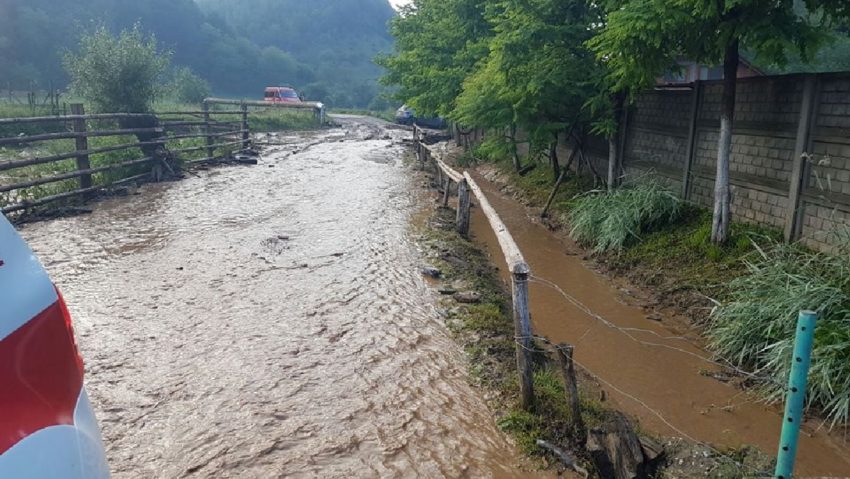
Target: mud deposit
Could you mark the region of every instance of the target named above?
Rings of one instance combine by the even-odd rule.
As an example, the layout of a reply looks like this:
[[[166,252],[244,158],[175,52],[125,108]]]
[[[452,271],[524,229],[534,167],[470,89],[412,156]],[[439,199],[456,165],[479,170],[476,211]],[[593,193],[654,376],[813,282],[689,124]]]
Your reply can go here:
[[[99,202],[91,215],[26,225],[22,232],[44,262],[69,303],[87,370],[87,384],[104,433],[114,478],[435,477],[523,477],[514,449],[497,429],[478,392],[469,386],[463,355],[450,338],[437,311],[435,295],[419,273],[420,259],[407,224],[420,203],[402,161],[406,132],[389,128],[375,120],[344,118],[342,128],[316,133],[271,136],[266,143],[282,143],[265,151],[258,166],[222,167],[199,172],[183,182],[145,186],[138,195]]]

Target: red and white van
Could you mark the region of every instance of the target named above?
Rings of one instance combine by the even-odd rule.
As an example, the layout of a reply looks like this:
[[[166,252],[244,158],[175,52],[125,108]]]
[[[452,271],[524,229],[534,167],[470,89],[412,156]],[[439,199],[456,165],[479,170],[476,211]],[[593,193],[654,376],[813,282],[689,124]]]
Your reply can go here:
[[[268,87],[265,89],[264,100],[268,102],[279,103],[301,103],[302,100],[299,94],[291,87]]]
[[[100,431],[83,384],[83,364],[76,345],[69,312],[60,294],[35,256],[5,217],[0,213],[0,478],[19,479],[93,479],[110,478]]]

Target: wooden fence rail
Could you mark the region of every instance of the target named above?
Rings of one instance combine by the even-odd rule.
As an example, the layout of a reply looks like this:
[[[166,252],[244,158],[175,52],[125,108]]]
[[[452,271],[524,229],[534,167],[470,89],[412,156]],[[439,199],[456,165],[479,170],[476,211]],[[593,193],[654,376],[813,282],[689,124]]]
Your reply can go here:
[[[226,102],[227,105],[238,104],[243,106],[238,110],[210,110],[207,104],[203,111],[152,113],[120,113],[86,114],[82,105],[71,105],[71,115],[0,119],[0,126],[57,124],[60,131],[0,138],[0,146],[16,148],[28,146],[38,153],[48,141],[74,140],[73,150],[61,153],[42,155],[37,153],[27,158],[0,160],[0,172],[8,172],[6,177],[0,176],[0,194],[13,195],[6,198],[12,203],[0,207],[2,214],[19,212],[38,206],[73,197],[86,197],[108,186],[159,177],[155,172],[158,168],[174,169],[167,162],[180,154],[206,150],[206,156],[185,163],[194,164],[222,159],[215,154],[222,149],[239,148],[245,150],[251,147],[247,102]],[[26,189],[77,179],[78,188],[35,198],[26,198],[26,194],[15,194]],[[92,166],[91,160],[95,155],[132,150],[141,149],[143,157],[101,165]],[[136,136],[138,141],[92,148],[89,144],[89,138],[113,137]],[[103,178],[95,185],[94,175],[122,170],[126,168],[136,169],[129,178],[108,179]],[[28,171],[24,168],[57,163],[72,159],[77,161],[70,172],[67,165],[47,169],[48,174]],[[119,128],[91,129],[89,121],[113,121],[119,123]],[[204,146],[185,146],[178,144],[169,147],[169,143],[190,139],[204,139]],[[138,128],[120,128],[121,124],[133,124],[126,120],[147,120]],[[139,167],[151,167],[151,172],[136,174]]]
[[[512,235],[473,178],[466,172],[461,174],[444,163],[424,141],[424,132],[414,124],[414,149],[421,166],[433,163],[438,179],[438,184],[443,192],[443,205],[447,206],[452,182],[458,184],[457,228],[459,233],[468,238],[470,215],[470,191],[474,194],[482,211],[495,234],[511,274],[513,319],[515,330],[516,356],[517,366],[520,378],[520,392],[523,409],[531,410],[534,404],[532,357],[534,349],[532,328],[530,319],[528,282],[531,271]]]

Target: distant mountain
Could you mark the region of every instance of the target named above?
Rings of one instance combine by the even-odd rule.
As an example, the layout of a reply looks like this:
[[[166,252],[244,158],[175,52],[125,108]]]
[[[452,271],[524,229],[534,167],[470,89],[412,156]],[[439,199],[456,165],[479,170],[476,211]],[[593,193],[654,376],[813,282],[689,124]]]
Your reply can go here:
[[[27,89],[32,81],[40,88],[65,86],[68,80],[61,63],[63,52],[75,48],[81,32],[101,24],[117,32],[139,22],[145,31],[155,34],[162,47],[174,52],[174,64],[188,66],[211,82],[217,94],[258,98],[267,84],[290,83],[305,90],[308,96],[338,106],[365,107],[376,97],[378,68],[371,61],[376,53],[390,49],[392,40],[388,37],[386,23],[394,13],[386,0],[320,0],[298,1],[244,0],[240,1],[192,0],[0,0],[0,88]]]
[[[316,72],[318,81],[310,85],[301,85],[309,97],[331,96],[334,103],[349,104],[362,103],[362,99],[373,97],[377,91],[377,79],[381,73],[380,68],[372,61],[377,54],[392,51],[393,40],[388,31],[388,22],[397,14],[387,0],[242,0],[237,3],[230,0],[195,0],[206,13],[219,16],[239,34],[249,39],[261,47],[274,47],[286,52],[299,62],[309,66]],[[279,81],[294,83],[294,80],[284,78]]]

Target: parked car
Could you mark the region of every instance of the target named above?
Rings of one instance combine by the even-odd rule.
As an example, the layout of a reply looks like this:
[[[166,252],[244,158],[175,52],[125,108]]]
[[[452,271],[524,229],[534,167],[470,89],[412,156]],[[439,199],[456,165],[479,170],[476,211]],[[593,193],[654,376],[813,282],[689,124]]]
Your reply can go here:
[[[428,128],[438,129],[442,129],[446,127],[446,122],[443,118],[435,117],[420,117],[416,116],[415,111],[407,105],[403,105],[396,112],[395,118],[397,123],[407,125],[411,125],[415,123],[420,126]]]
[[[291,87],[267,87],[265,90],[264,100],[268,102],[279,103],[298,103],[302,102],[302,97],[298,94],[296,90]]]
[[[396,112],[395,117],[397,123],[405,125],[409,125],[414,123],[415,113],[414,115],[414,110],[406,105],[402,105]]]
[[[4,216],[0,213],[0,478],[29,479],[97,479],[110,478],[100,431],[85,389],[83,363],[76,345],[70,315],[63,298],[31,250]]]

